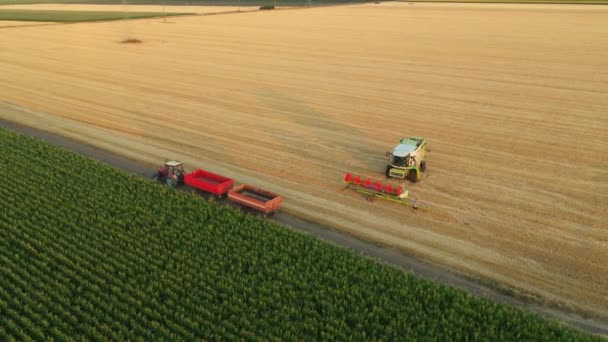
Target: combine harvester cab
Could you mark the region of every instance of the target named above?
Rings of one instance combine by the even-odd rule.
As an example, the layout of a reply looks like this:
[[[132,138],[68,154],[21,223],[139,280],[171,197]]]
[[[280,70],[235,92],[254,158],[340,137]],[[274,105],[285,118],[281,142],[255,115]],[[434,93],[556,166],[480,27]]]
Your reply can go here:
[[[413,182],[418,182],[422,177],[422,173],[426,172],[426,160],[425,162],[426,146],[427,142],[424,138],[414,137],[401,139],[399,144],[390,152],[386,153],[388,160],[385,173],[387,178],[407,178]]]
[[[279,210],[282,204],[282,199],[281,195],[246,184],[243,184],[233,189],[228,192],[228,199],[233,202],[252,209],[261,213],[263,217],[270,215]]]

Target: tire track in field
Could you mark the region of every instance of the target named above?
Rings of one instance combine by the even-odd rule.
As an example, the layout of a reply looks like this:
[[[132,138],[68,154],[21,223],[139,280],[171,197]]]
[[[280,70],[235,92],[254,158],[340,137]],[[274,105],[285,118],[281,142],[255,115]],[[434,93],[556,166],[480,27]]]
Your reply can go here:
[[[267,89],[259,91],[256,95],[257,100],[270,108],[291,124],[286,127],[293,127],[289,134],[280,136],[284,138],[287,136],[298,139],[296,141],[284,139],[282,143],[286,146],[298,145],[307,147],[302,151],[298,152],[312,160],[320,160],[330,165],[334,163],[338,165],[351,165],[356,168],[364,170],[377,168],[379,164],[374,161],[361,159],[361,155],[373,155],[382,150],[383,146],[367,138],[366,134],[354,127],[334,119],[326,113],[321,112],[301,101],[275,90]],[[356,142],[347,139],[353,136],[360,137]],[[271,128],[265,128],[268,133]]]

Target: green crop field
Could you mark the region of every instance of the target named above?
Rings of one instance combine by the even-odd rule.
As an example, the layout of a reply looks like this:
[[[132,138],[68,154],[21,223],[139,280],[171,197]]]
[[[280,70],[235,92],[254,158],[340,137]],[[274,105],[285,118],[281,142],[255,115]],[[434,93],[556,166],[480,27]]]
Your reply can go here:
[[[590,340],[595,338],[526,312],[471,296],[463,292],[424,281],[346,250],[229,208],[225,208],[196,196],[170,189],[39,141],[0,129],[0,199],[0,340],[92,339],[96,340],[211,339],[284,340],[369,339],[410,340],[423,338],[435,340],[462,340],[466,339],[555,341]]]
[[[0,7],[0,20],[17,21],[57,22],[79,22],[94,21],[117,20],[126,19],[145,18],[167,16],[184,15],[181,13],[167,13],[167,14],[155,12],[112,12],[90,11],[66,11],[44,10],[2,10]]]

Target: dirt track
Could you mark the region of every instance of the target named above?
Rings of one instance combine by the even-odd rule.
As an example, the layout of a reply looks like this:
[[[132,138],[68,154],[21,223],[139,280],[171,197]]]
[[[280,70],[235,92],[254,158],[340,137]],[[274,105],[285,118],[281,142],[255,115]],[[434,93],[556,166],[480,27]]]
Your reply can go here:
[[[14,115],[0,111],[0,116],[75,137],[143,161],[156,162],[172,158],[235,177],[240,182],[252,182],[284,194],[287,211],[417,254],[432,260],[572,308],[608,318],[608,73],[608,8],[597,6],[495,6],[409,5],[405,3],[255,13],[233,16],[174,18],[171,26],[158,20],[19,28],[0,36],[0,71],[0,101],[15,103],[47,114]],[[391,203],[370,203],[355,194],[342,191],[341,178],[346,170],[382,179],[385,154],[401,136],[424,135],[431,143],[428,177],[409,191],[433,209],[419,212]],[[132,47],[115,43],[130,35],[145,42]]]

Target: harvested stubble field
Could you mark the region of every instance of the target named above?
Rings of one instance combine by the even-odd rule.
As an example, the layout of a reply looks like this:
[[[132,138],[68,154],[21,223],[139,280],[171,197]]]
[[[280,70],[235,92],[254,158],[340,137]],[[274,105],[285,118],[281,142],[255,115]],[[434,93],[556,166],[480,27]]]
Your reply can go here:
[[[0,65],[0,100],[20,107],[4,105],[0,116],[71,136],[155,164],[167,158],[179,159],[192,168],[201,167],[284,194],[286,210],[386,244],[564,306],[608,318],[608,35],[608,7],[592,6],[449,5],[391,3],[217,16],[172,18],[173,25],[156,20],[7,29],[1,36]],[[432,208],[425,212],[387,202],[369,202],[354,193],[343,191],[341,180],[346,171],[382,179],[386,151],[407,134],[423,136],[430,140],[429,171],[423,182],[410,187],[410,193]],[[143,44],[125,46],[115,43],[129,36],[143,40]]]

